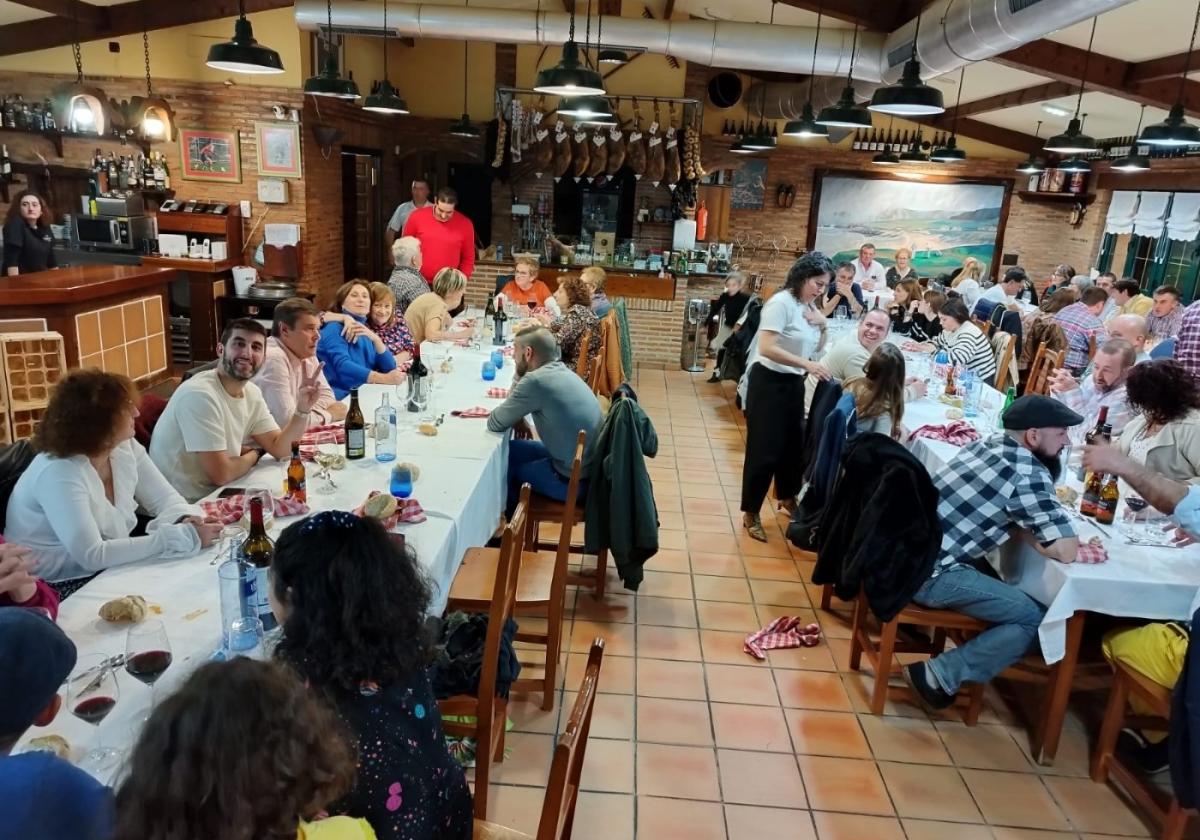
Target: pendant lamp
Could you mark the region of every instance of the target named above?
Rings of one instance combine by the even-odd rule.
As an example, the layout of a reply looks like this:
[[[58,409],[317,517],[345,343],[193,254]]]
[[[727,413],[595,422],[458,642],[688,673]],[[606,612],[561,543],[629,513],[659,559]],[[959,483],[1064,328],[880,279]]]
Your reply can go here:
[[[566,97],[589,95],[604,95],[605,89],[601,75],[580,61],[579,46],[575,40],[575,18],[574,3],[572,2],[568,40],[564,43],[560,62],[553,67],[539,71],[534,87],[535,92]]]
[[[952,126],[951,136],[944,146],[933,149],[930,155],[931,161],[943,163],[956,163],[963,162],[967,156],[964,150],[958,148],[956,132],[957,128],[958,114],[961,103],[962,90],[965,79],[965,65],[961,71]]]
[[[472,139],[480,137],[482,133],[481,129],[473,124],[468,113],[469,50],[469,41],[464,39],[463,45],[464,53],[463,98],[463,112],[460,118],[449,126],[448,133],[453,136]],[[469,0],[465,0],[464,7],[469,5]]]
[[[815,119],[812,100],[816,64],[822,20],[822,6],[818,3],[818,12],[816,32],[813,49],[812,68],[810,75],[808,100],[803,107],[800,119],[787,122],[784,128],[784,135],[804,139],[816,137],[823,137],[828,138],[828,127],[817,123]]]
[[[1097,18],[1094,17],[1080,85],[1074,117],[1070,120],[1066,132],[1049,138],[1043,146],[1045,151],[1069,155],[1079,155],[1094,152],[1097,148],[1095,140],[1082,132],[1082,123],[1079,117],[1096,28]]]
[[[943,113],[945,109],[941,91],[923,82],[920,76],[920,66],[917,49],[920,28],[921,16],[918,11],[911,55],[904,67],[901,79],[897,84],[879,88],[874,93],[869,107],[871,111],[905,117],[934,115]]]
[[[603,19],[603,7],[601,6],[599,11],[598,20],[598,24],[597,47],[599,51],[597,58],[598,64],[622,65],[626,63],[630,60],[628,53],[621,49],[613,47],[607,48],[603,47],[602,31]]]
[[[372,92],[366,99],[363,105],[363,110],[379,113],[400,115],[409,113],[406,102],[397,92],[390,82],[388,75],[388,40],[389,36],[388,19],[388,0],[384,0],[383,11],[383,78]]]
[[[1133,146],[1129,149],[1126,155],[1114,161],[1111,165],[1112,170],[1120,172],[1137,172],[1146,171],[1151,168],[1149,157],[1137,153],[1137,143],[1141,141],[1135,139],[1140,135],[1146,106],[1144,104],[1141,108]]]
[[[1091,173],[1092,167],[1088,161],[1078,157],[1071,157],[1057,164],[1056,169],[1069,173]]]
[[[230,41],[214,44],[208,51],[206,65],[211,68],[225,71],[252,74],[274,74],[283,73],[284,69],[280,56],[276,51],[257,42],[254,37],[251,24],[246,17],[243,0],[238,1],[239,16],[235,22],[235,33]]]
[[[125,113],[127,126],[139,128],[142,138],[148,140],[173,140],[175,135],[174,128],[174,112],[167,100],[155,95],[152,85],[148,32],[143,29],[143,45],[146,87],[146,95],[132,97],[127,107],[121,108]]]
[[[930,162],[929,157],[922,151],[923,139],[922,133],[919,130],[917,137],[913,142],[910,147],[901,153],[898,158],[900,162],[905,163],[925,164]]]
[[[852,79],[852,74],[857,48],[857,25],[854,26],[851,61],[847,77],[847,84],[836,104],[822,109],[815,123],[827,128],[836,127],[856,129],[861,128],[870,128],[872,124],[870,112],[856,102]]]
[[[332,1],[327,1],[326,55],[320,72],[305,81],[304,92],[309,95],[356,101],[360,96],[357,84],[350,78],[344,79],[340,77],[332,30]]]
[[[1200,128],[1186,121],[1184,112],[1183,97],[1187,78],[1191,68],[1190,60],[1197,36],[1197,29],[1200,24],[1200,3],[1198,3],[1196,15],[1188,51],[1186,55],[1184,69],[1180,77],[1179,95],[1176,102],[1172,107],[1166,120],[1160,123],[1146,127],[1141,133],[1138,142],[1159,147],[1179,147],[1193,145],[1200,145]]]
[[[607,100],[601,96],[584,96],[570,99],[560,104],[557,110],[558,114],[571,117],[584,122],[608,124],[613,124],[617,121]]]
[[[1031,153],[1030,157],[1016,168],[1017,172],[1025,174],[1039,174],[1045,171],[1044,163],[1041,160]],[[1035,134],[1035,138],[1040,137],[1040,132],[1042,121],[1038,121]]]

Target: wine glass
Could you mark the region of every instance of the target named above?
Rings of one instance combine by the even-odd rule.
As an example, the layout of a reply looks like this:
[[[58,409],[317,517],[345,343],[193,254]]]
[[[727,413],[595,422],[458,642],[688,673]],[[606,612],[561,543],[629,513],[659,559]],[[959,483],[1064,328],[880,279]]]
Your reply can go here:
[[[151,691],[150,709],[154,708],[156,696],[153,688],[157,681],[172,663],[173,656],[164,623],[158,619],[150,619],[130,628],[127,634],[125,664],[125,669],[129,674],[150,687]]]
[[[78,658],[75,670],[68,681],[70,711],[81,720],[97,727],[96,743],[84,758],[80,766],[101,780],[106,779],[121,757],[120,750],[105,746],[98,727],[115,706],[120,694],[115,673],[111,663],[102,654],[89,654]]]
[[[337,489],[331,477],[330,472],[342,457],[335,433],[331,431],[318,432],[313,459],[320,469],[316,477],[324,482],[317,488],[319,492],[331,493]]]

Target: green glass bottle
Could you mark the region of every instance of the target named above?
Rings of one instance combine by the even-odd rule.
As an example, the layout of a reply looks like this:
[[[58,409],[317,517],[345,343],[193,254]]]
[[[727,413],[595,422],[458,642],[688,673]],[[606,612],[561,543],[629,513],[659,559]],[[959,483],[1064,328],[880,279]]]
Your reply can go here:
[[[1003,428],[1003,417],[1016,398],[1015,387],[1011,385],[1007,390],[1006,397],[1002,409],[997,418],[998,428]]]

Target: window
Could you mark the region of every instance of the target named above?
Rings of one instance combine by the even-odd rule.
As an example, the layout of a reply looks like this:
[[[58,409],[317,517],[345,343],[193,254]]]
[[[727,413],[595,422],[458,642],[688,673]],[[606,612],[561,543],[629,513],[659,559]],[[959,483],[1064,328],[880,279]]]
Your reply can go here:
[[[1197,282],[1197,242],[1171,241],[1169,250],[1162,267],[1161,280],[1153,284],[1154,288],[1160,285],[1173,285],[1179,288],[1185,300],[1194,300]]]
[[[1144,287],[1148,286],[1151,279],[1150,275],[1155,266],[1153,260],[1156,246],[1158,239],[1153,237],[1133,235],[1131,239],[1128,250],[1123,274],[1136,280]]]

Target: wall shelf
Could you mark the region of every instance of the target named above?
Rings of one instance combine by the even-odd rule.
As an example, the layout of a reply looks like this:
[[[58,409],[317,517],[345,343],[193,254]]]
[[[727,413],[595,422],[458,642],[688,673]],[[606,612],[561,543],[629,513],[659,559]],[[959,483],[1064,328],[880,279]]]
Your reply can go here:
[[[1017,190],[1016,194],[1024,200],[1031,201],[1061,202],[1078,203],[1087,205],[1093,202],[1097,196],[1093,193],[1078,193]]]

